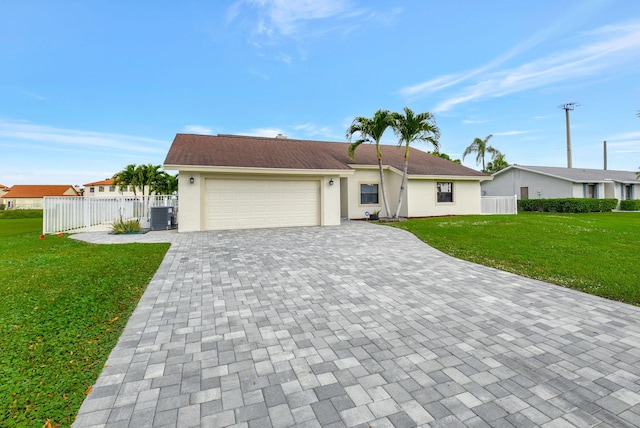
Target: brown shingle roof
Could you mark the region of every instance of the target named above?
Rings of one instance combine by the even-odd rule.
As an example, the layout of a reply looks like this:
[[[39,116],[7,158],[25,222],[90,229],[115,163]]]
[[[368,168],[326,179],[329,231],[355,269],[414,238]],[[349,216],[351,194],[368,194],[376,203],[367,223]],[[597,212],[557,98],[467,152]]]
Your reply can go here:
[[[2,197],[6,199],[23,198],[41,198],[45,196],[73,196],[64,193],[72,189],[75,196],[78,195],[73,186],[69,185],[14,185],[9,190],[9,192]]]
[[[107,180],[98,181],[90,183],[84,184],[83,186],[87,187],[103,185],[113,185],[114,183],[114,179],[105,179]]]
[[[356,151],[355,160],[349,159],[347,150],[350,143],[314,141],[290,139],[226,135],[211,136],[187,134],[177,134],[163,164],[173,166],[218,166],[289,169],[346,170],[352,169],[350,165],[377,165],[375,144],[363,144]],[[411,147],[409,158],[409,167],[408,171],[410,175],[434,175],[487,177],[487,175],[477,171],[432,155]],[[404,169],[404,149],[394,146],[382,145],[382,163],[400,170]]]

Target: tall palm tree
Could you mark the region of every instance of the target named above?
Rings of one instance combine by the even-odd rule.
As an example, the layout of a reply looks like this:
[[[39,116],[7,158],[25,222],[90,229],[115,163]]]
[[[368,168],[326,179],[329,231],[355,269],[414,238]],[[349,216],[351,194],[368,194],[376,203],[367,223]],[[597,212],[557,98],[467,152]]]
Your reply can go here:
[[[169,174],[164,171],[160,171],[157,178],[150,191],[157,194],[170,195],[178,190],[178,174],[174,175]]]
[[[467,147],[463,153],[462,157],[463,161],[466,156],[472,153],[476,153],[476,163],[477,165],[481,163],[483,172],[486,170],[485,161],[486,154],[488,153],[492,155],[492,160],[495,160],[502,153],[488,144],[488,142],[492,137],[492,133],[483,140],[479,138],[475,138],[473,142]]]
[[[128,186],[132,186],[133,188],[134,195],[137,195],[136,190],[137,185],[138,187],[138,177],[136,171],[136,164],[131,164],[126,166],[123,170],[117,173],[112,177],[114,180],[114,184],[118,186],[120,191],[124,191]]]
[[[372,118],[361,117],[361,116],[355,118],[345,134],[350,143],[355,133],[360,135],[361,138],[351,143],[348,149],[348,154],[351,159],[355,159],[355,151],[361,144],[366,142],[375,144],[380,177],[380,183],[382,198],[386,216],[390,215],[387,199],[382,160],[380,141],[384,133],[392,124],[392,114],[387,110],[379,110],[376,112]]]
[[[407,185],[408,173],[409,148],[412,143],[418,141],[431,143],[436,151],[439,150],[439,145],[440,131],[436,124],[434,116],[430,112],[426,112],[415,114],[410,108],[404,107],[404,114],[400,113],[394,113],[392,127],[396,135],[399,139],[398,144],[399,147],[404,144],[404,167],[403,174],[397,207],[394,215],[394,219],[398,220],[405,190]]]
[[[160,171],[161,167],[160,165],[144,164],[136,167],[135,172],[137,182],[140,187],[142,192],[142,196],[145,196],[145,189],[148,189],[149,194],[155,191],[156,184],[160,178],[162,171]]]

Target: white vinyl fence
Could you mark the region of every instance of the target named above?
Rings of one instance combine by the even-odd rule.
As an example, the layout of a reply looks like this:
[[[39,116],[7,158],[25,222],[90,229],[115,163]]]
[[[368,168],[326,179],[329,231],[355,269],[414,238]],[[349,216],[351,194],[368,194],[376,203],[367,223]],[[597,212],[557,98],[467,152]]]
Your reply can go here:
[[[481,196],[481,214],[517,214],[517,195],[512,196]]]
[[[150,196],[116,197],[44,197],[43,216],[43,234],[50,234],[64,232],[82,232],[110,230],[111,224],[115,221],[121,220],[140,219],[141,227],[148,227],[151,207],[164,206],[177,207],[178,203],[177,196],[169,195],[152,195]]]

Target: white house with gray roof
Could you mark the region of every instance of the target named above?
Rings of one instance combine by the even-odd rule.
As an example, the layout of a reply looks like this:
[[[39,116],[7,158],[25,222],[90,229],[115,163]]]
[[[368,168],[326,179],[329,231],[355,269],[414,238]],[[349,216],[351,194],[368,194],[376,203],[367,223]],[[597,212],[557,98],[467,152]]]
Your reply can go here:
[[[640,199],[640,181],[637,177],[636,172],[630,171],[601,170],[595,169],[552,167],[512,165],[492,175],[494,180],[481,182],[482,196],[510,196],[517,195],[518,199],[563,198],[614,198],[619,200]]]

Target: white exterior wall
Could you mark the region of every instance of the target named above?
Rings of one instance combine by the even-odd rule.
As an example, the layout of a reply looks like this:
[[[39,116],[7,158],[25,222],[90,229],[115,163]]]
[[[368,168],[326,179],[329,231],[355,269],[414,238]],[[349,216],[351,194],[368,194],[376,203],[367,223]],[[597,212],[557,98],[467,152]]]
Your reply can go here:
[[[380,216],[385,217],[391,215],[384,212],[384,206],[382,196],[382,191],[379,171],[377,168],[363,169],[358,168],[352,177],[348,177],[348,211],[350,219],[364,219],[367,211],[370,213],[380,210]],[[378,204],[360,204],[360,184],[378,184],[379,194]],[[385,184],[389,204],[389,208],[392,212],[396,207],[391,203],[393,191],[391,191],[393,186],[390,182],[389,171],[385,169]]]
[[[330,226],[340,225],[341,217],[341,194],[340,177],[336,175],[337,176],[325,176],[320,178],[321,182],[320,190],[321,190],[320,200],[321,206],[321,226]],[[333,185],[328,184],[330,180],[333,180]]]
[[[95,186],[91,186],[85,187],[83,195],[85,197],[112,197],[125,196],[125,197],[141,195],[138,189],[136,191],[139,193],[135,193],[132,191],[128,191],[131,186],[127,186],[127,190],[123,191],[119,191],[119,186],[115,186],[113,192],[110,185],[97,185]],[[149,186],[145,186],[145,194],[149,195]],[[100,193],[99,189],[102,186],[104,190]],[[90,190],[93,189],[93,192]]]
[[[205,226],[203,207],[205,181],[200,173],[191,173],[187,171],[180,171],[178,178],[178,228],[179,232],[188,232],[204,230]],[[194,177],[194,184],[190,183],[190,177]]]
[[[11,209],[43,209],[43,198],[16,198],[8,200],[11,201]]]
[[[386,176],[385,176],[388,195],[389,208],[391,212],[391,215],[394,215],[397,208],[402,178],[401,172],[396,173],[395,171],[388,171]],[[399,214],[400,217],[408,217],[408,197],[410,186],[408,183],[403,196],[403,199]]]
[[[480,185],[479,181],[467,181],[448,179],[444,177],[441,179],[410,179],[408,186],[408,197],[409,217],[418,217],[452,215],[480,214],[481,210]],[[437,203],[437,182],[453,182],[453,203]]]
[[[492,181],[486,181],[481,183],[482,194],[486,196],[509,196],[516,195],[521,199],[520,187],[528,187],[528,195],[530,199],[549,198],[583,197],[582,185],[580,185],[580,196],[576,196],[576,190],[573,183],[565,180],[543,175],[517,169],[512,169],[501,174],[496,175]]]

